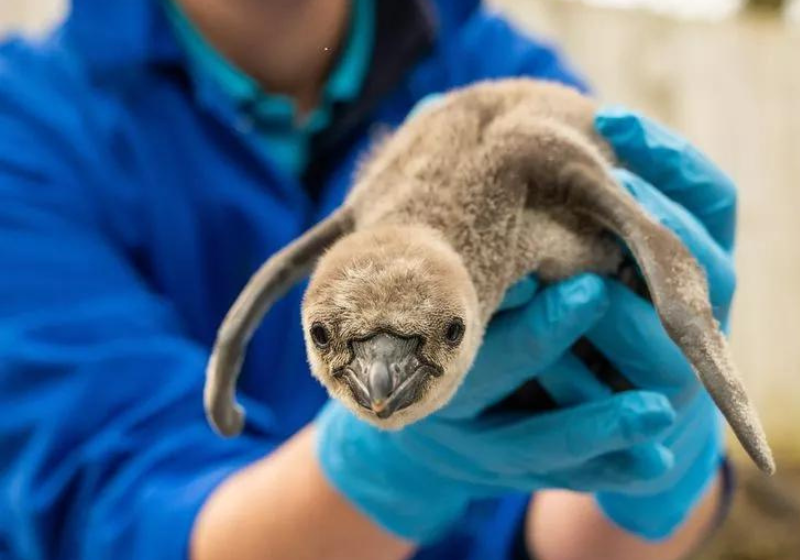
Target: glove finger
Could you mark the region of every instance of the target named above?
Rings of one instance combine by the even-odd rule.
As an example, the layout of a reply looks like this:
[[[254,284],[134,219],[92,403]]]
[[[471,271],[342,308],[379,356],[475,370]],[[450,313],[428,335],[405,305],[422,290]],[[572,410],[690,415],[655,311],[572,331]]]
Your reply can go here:
[[[454,473],[454,479],[469,484],[483,494],[489,496],[508,491],[529,492],[547,488],[557,488],[583,492],[618,492],[634,486],[649,484],[662,478],[672,467],[674,460],[671,452],[661,444],[642,444],[628,450],[610,453],[593,459],[577,467],[561,469],[548,473],[526,472],[509,474],[504,472],[501,477],[496,473],[485,471],[465,473]]]
[[[425,95],[411,110],[406,118],[408,119],[424,110],[431,109],[443,101],[444,94],[438,92]]]
[[[547,287],[539,292],[529,305],[503,314],[491,323],[484,339],[483,349],[488,351],[479,353],[476,363],[480,366],[487,365],[482,360],[491,360],[494,369],[530,371],[534,369],[538,371],[551,364],[567,350],[605,311],[608,304],[602,279],[594,274],[582,274]],[[528,378],[515,379],[515,386]]]
[[[533,299],[538,287],[538,282],[533,276],[526,276],[514,284],[507,290],[496,312],[501,312],[520,307],[527,304]]]
[[[662,437],[675,420],[675,414],[669,402],[663,395],[641,391],[632,391],[571,408],[511,420],[486,418],[476,422],[474,444],[477,449],[485,450],[485,466],[489,465],[505,473],[545,473],[580,464],[599,456]]]
[[[662,443],[671,449],[677,460],[676,466],[670,473],[662,488],[666,488],[680,480],[691,467],[705,458],[721,457],[724,453],[724,424],[721,415],[706,391],[700,391],[694,400],[682,410],[674,428],[670,430]]]
[[[673,453],[664,445],[656,443],[649,443],[635,446],[627,450],[610,453],[593,459],[565,473],[565,487],[574,491],[587,492],[606,492],[621,491],[653,485],[664,478],[674,467],[675,461]]]
[[[636,387],[665,394],[678,406],[694,396],[700,387],[692,368],[678,347],[668,336],[653,306],[615,280],[606,280],[607,290],[611,304],[607,312],[599,319],[586,336],[602,354]]]
[[[708,281],[710,299],[716,315],[726,315],[735,290],[736,278],[732,259],[710,235],[704,226],[684,208],[669,199],[655,188],[639,177],[625,170],[615,170],[614,175],[620,184],[629,191],[654,219],[677,234],[697,260],[705,272]]]
[[[585,274],[558,283],[541,290],[527,306],[505,312],[492,319],[474,365],[451,402],[442,413],[448,418],[469,417],[496,403],[553,363],[598,320],[607,307],[604,283],[597,275]]]
[[[712,481],[722,462],[722,457],[713,444],[705,446],[701,454],[696,457],[694,461],[685,462],[676,455],[676,464],[686,466],[682,470],[680,476],[675,476],[675,469],[671,470],[661,479],[637,485],[639,490],[644,495],[629,495],[623,487],[617,491],[607,491],[598,493],[597,500],[603,511],[617,523],[646,537],[657,539],[667,536],[685,519],[705,493],[708,484]],[[640,512],[657,512],[653,515],[643,517]]]
[[[567,353],[555,364],[546,371],[537,377],[538,381],[555,402],[560,406],[565,407],[602,399],[612,394],[612,390],[604,384],[573,354]]]
[[[611,145],[620,161],[627,167],[653,185],[670,198],[685,207],[701,221],[713,237],[727,252],[733,248],[736,219],[736,189],[732,181],[704,155],[685,140],[661,125],[626,109],[612,107],[603,109],[596,115],[595,128]]]

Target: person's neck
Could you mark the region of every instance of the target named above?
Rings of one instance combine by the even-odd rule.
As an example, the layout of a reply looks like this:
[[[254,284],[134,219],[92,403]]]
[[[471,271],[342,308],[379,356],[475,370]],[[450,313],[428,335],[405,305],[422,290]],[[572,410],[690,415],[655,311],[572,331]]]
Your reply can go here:
[[[229,61],[253,78],[267,91],[288,96],[294,99],[301,114],[305,114],[316,106],[322,88],[348,31],[350,0],[175,0],[208,42]]]

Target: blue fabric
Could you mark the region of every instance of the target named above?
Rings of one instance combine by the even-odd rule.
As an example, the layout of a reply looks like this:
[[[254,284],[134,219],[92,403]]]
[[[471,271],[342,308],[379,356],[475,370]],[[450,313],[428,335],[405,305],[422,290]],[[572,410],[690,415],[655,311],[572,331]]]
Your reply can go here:
[[[236,440],[221,440],[208,429],[201,409],[204,365],[219,322],[248,277],[264,259],[329,212],[343,199],[356,159],[369,143],[366,136],[355,142],[331,174],[315,204],[300,184],[266,159],[255,133],[237,127],[236,112],[224,95],[185,79],[181,54],[157,0],[74,0],[68,22],[49,38],[35,42],[9,40],[0,47],[0,305],[0,543],[3,557],[34,559],[172,559],[185,557],[190,526],[205,498],[226,476],[271,450],[313,418],[327,397],[308,373],[298,316],[303,285],[291,291],[270,313],[252,343],[239,389],[250,413],[244,436]],[[370,117],[371,123],[395,125],[423,95],[489,76],[525,74],[579,83],[552,49],[523,37],[502,20],[469,2],[436,2],[440,31],[436,47]],[[503,501],[476,502],[459,528],[417,556],[437,559],[503,558],[512,538],[497,527],[516,527],[528,498],[522,494]]]
[[[333,103],[351,101],[358,94],[367,72],[374,41],[375,25],[375,0],[354,0],[351,12],[348,36],[338,60],[322,91],[319,105],[300,122],[293,101],[288,97],[263,91],[258,83],[228,61],[205,41],[174,0],[164,0],[165,10],[176,37],[186,55],[188,68],[195,82],[209,82],[210,86],[218,88],[221,94],[228,96],[236,107],[240,118],[252,123],[257,132],[265,152],[287,175],[300,176],[308,163],[311,137],[330,124]]]

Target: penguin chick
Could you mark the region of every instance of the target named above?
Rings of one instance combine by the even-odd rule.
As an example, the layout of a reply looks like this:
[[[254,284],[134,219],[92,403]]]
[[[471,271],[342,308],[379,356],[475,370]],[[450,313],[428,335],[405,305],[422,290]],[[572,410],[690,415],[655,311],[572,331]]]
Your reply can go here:
[[[774,461],[758,417],[733,364],[726,341],[712,315],[705,275],[693,256],[672,232],[654,221],[612,177],[613,152],[594,131],[595,103],[568,87],[527,79],[509,79],[476,84],[453,92],[414,115],[366,159],[345,202],[336,212],[269,259],[251,279],[223,321],[207,370],[205,405],[210,423],[223,435],[236,435],[243,427],[243,411],[235,402],[235,385],[248,340],[270,306],[315,267],[301,309],[311,373],[338,399],[360,417],[382,428],[397,429],[422,418],[446,404],[469,371],[489,320],[509,286],[523,276],[534,272],[544,281],[556,281],[583,271],[614,275],[622,259],[619,241],[626,245],[640,269],[665,330],[683,352],[748,453],[764,472],[774,473]]]
[[[312,372],[331,393],[362,418],[385,428],[399,428],[439,408],[449,400],[472,363],[482,335],[478,298],[469,274],[460,257],[435,229],[417,226],[388,225],[357,231],[336,243],[320,261],[305,294],[302,317]]]

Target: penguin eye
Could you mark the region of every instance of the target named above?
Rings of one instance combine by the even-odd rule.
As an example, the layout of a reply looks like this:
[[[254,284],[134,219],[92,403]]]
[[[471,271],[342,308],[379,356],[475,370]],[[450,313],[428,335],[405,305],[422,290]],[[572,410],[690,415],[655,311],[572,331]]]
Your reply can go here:
[[[465,327],[463,321],[459,318],[454,318],[447,326],[445,332],[445,339],[448,344],[455,346],[459,344],[463,338]]]
[[[327,348],[330,343],[330,334],[327,328],[320,323],[314,323],[311,327],[309,333],[312,340],[317,347],[321,349]]]

